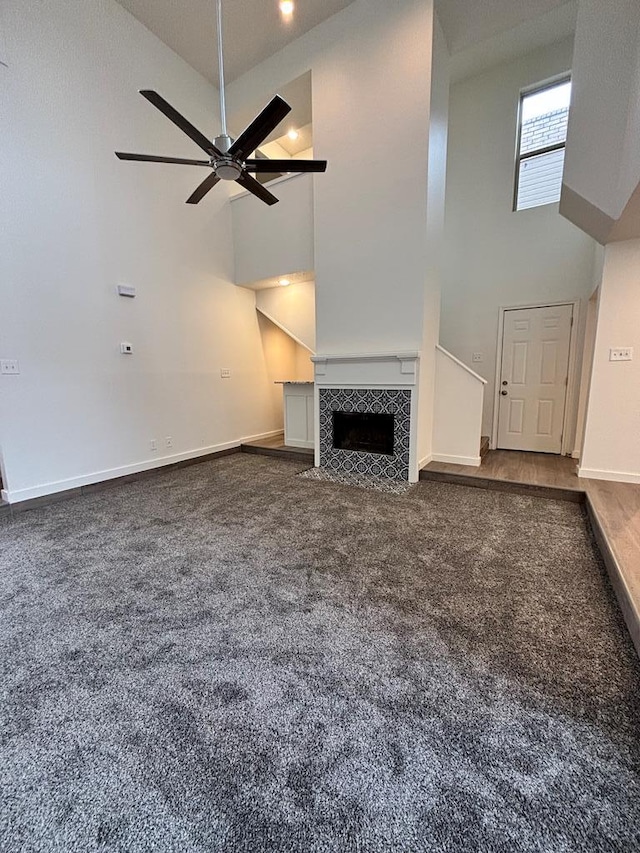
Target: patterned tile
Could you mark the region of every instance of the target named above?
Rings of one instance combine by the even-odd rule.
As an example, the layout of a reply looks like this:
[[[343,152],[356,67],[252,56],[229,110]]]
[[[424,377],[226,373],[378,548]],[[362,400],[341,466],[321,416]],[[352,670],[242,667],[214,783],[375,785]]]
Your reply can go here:
[[[319,393],[319,435],[321,468],[336,472],[353,473],[360,476],[408,481],[409,475],[410,424],[411,408],[411,391],[407,389],[388,390],[384,389],[332,389],[320,388]],[[394,414],[394,456],[333,448],[332,415],[333,411]]]
[[[378,477],[366,476],[346,471],[336,471],[320,468],[312,468],[302,472],[298,476],[311,480],[337,483],[389,494],[404,495],[418,484],[396,479],[383,479]]]

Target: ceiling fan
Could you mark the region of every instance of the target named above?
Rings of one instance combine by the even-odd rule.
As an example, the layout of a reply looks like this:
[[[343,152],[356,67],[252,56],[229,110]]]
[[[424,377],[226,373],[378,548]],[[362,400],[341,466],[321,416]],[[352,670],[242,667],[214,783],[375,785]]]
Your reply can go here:
[[[141,90],[140,93],[197,144],[209,157],[205,160],[188,159],[119,152],[115,152],[118,159],[127,160],[179,164],[208,167],[212,170],[187,200],[187,204],[196,204],[221,180],[233,180],[267,204],[272,205],[278,202],[278,198],[253,177],[251,173],[324,172],[327,166],[327,160],[296,160],[259,158],[249,159],[249,155],[257,149],[291,110],[290,106],[277,94],[262,111],[235,140],[227,134],[222,41],[222,0],[217,0],[217,37],[220,99],[221,133],[212,142],[154,90]]]

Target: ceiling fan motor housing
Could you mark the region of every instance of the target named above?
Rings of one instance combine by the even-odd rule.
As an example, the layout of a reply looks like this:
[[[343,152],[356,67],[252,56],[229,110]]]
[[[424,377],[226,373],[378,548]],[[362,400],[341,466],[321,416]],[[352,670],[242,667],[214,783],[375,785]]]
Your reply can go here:
[[[222,180],[235,180],[241,175],[243,170],[241,165],[231,157],[227,157],[216,160],[213,168],[216,176]]]

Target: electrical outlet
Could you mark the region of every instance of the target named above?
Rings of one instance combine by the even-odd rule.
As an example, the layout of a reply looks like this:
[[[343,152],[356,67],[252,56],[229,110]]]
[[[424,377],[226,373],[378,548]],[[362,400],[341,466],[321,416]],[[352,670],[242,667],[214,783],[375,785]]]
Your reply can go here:
[[[483,353],[481,352],[474,352],[472,356],[472,362],[474,363],[478,363],[483,362]]]
[[[226,379],[231,378],[231,370],[228,368],[221,368],[220,370],[220,374],[221,378]]]
[[[172,448],[173,446],[173,440],[171,436],[167,436],[165,440],[167,449],[168,448]]]
[[[153,439],[150,442],[150,450],[152,451],[156,451],[157,449],[157,440]]]
[[[20,373],[20,369],[18,360],[12,359],[2,359],[0,362],[0,372],[3,374],[12,375],[16,375]]]
[[[610,361],[631,361],[633,358],[633,347],[623,347],[621,348],[614,348],[610,349],[610,353],[609,358]]]

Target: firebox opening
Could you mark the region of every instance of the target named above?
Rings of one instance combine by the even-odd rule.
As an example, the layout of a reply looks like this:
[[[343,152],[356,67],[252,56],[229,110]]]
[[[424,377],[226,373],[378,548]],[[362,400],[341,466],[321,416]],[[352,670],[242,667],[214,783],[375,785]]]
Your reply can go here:
[[[394,414],[332,411],[333,429],[333,448],[339,449],[389,455],[394,456]]]

